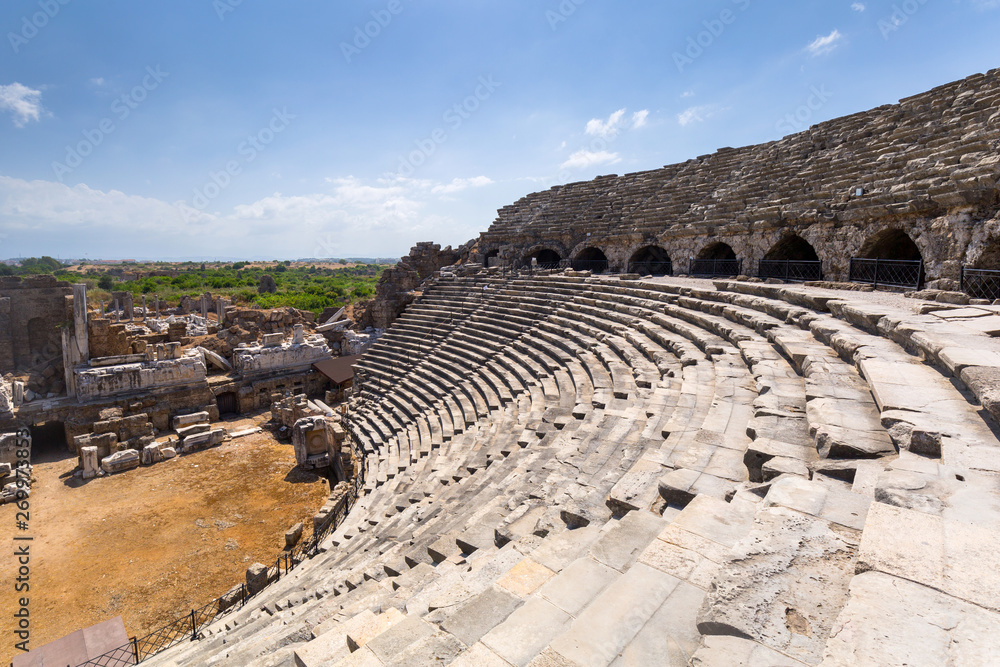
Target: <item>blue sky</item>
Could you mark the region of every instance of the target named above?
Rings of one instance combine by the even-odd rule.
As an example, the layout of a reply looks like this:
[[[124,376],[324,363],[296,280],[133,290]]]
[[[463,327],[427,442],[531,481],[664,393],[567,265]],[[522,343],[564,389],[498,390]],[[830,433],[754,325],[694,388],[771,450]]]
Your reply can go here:
[[[818,122],[872,108],[999,65],[996,36],[1000,23],[1000,0],[817,1],[767,3],[762,0],[663,1],[645,0],[383,0],[337,3],[315,0],[151,0],[4,0],[0,14],[0,257],[42,255],[100,258],[284,258],[403,255],[418,240],[460,245],[491,225],[498,208],[551,185],[654,168],[733,146],[770,141]]]

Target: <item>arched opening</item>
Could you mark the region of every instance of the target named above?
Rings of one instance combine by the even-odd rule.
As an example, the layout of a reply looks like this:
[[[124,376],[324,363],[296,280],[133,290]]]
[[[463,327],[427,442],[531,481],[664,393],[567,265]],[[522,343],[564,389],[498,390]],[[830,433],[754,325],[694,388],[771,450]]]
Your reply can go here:
[[[65,426],[63,422],[43,422],[29,427],[31,438],[31,464],[64,460],[71,455],[68,447]]]
[[[715,242],[702,249],[697,258],[701,260],[736,260],[737,256],[732,247],[725,243],[721,242]]]
[[[579,253],[572,263],[574,270],[587,270],[596,273],[602,273],[608,270],[608,260],[605,254],[600,249],[591,247],[585,249]]]
[[[850,281],[875,285],[911,289],[919,289],[923,286],[924,272],[922,256],[916,243],[902,229],[886,229],[870,237],[861,248],[859,256],[851,259],[850,270]]]
[[[725,243],[719,242],[714,242],[702,249],[698,256],[690,261],[689,275],[700,277],[732,277],[740,275],[742,268],[742,262],[737,257],[732,247]]]
[[[819,258],[814,248],[804,239],[797,235],[793,234],[785,237],[773,246],[765,256],[764,260],[785,261],[819,261]]]
[[[908,261],[922,261],[922,256],[917,245],[902,229],[886,229],[868,239],[862,247],[860,254],[861,258],[870,259]]]
[[[550,249],[540,249],[529,255],[525,259],[525,264],[531,266],[533,260],[535,260],[538,266],[556,268],[562,259],[558,252]]]
[[[646,246],[635,252],[630,259],[628,272],[642,275],[665,276],[672,276],[672,262],[667,252],[659,246]]]
[[[783,238],[773,246],[760,262],[758,268],[758,277],[766,279],[773,278],[794,282],[815,281],[822,280],[822,264],[814,248],[806,240],[795,234],[791,234]]]

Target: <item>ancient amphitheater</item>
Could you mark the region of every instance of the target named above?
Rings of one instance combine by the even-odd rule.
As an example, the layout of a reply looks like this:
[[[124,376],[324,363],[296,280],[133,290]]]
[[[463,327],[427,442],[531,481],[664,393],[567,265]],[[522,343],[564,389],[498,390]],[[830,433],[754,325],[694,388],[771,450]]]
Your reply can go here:
[[[958,292],[964,268],[989,268],[999,257],[1000,71],[992,71],[871,112],[826,123],[778,142],[719,153],[651,172],[553,188],[504,209],[466,263],[430,275],[391,328],[361,360],[347,431],[363,459],[355,505],[311,557],[289,571],[274,571],[271,585],[145,663],[152,665],[298,665],[615,666],[1000,665],[1000,307]],[[630,268],[699,273],[689,259],[715,262],[713,273],[747,273],[763,262],[820,263],[825,283],[805,285],[743,278],[651,277],[625,273]],[[851,259],[922,263],[911,294],[847,289]]]

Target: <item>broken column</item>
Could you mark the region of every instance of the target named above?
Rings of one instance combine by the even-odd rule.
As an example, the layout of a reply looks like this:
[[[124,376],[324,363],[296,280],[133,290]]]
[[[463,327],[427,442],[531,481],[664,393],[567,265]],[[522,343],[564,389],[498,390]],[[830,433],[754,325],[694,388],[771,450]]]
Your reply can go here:
[[[97,446],[87,446],[80,449],[83,472],[83,479],[90,479],[95,477],[99,474],[100,466]]]
[[[304,343],[304,328],[302,324],[296,324],[293,328],[293,345],[300,345]]]

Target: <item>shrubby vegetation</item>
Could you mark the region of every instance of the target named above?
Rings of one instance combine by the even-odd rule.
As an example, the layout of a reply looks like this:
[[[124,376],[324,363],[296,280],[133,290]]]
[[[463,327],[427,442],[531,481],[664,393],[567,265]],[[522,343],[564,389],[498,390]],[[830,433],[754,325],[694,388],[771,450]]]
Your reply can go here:
[[[378,265],[359,265],[341,268],[293,267],[289,263],[247,267],[243,262],[204,269],[199,265],[175,267],[181,271],[175,276],[152,276],[136,280],[116,281],[108,287],[105,273],[96,284],[93,298],[110,298],[110,291],[130,291],[138,302],[143,295],[155,295],[171,304],[177,303],[184,296],[198,297],[205,292],[230,298],[235,304],[254,305],[262,308],[293,307],[318,314],[328,307],[340,307],[348,303],[373,297],[378,278],[385,267]],[[257,290],[260,279],[266,273],[271,275],[277,285],[277,292],[261,294]]]
[[[195,262],[171,263],[119,264],[111,266],[88,266],[82,275],[52,257],[25,259],[20,266],[0,265],[0,275],[52,274],[59,280],[73,283],[86,282],[90,299],[110,301],[112,291],[129,291],[139,303],[143,295],[156,296],[171,305],[176,305],[183,296],[199,297],[206,292],[231,298],[235,304],[272,308],[289,306],[319,314],[327,307],[338,307],[374,296],[376,283],[386,266],[379,264],[362,264],[332,268],[314,266],[294,266],[289,261],[252,264],[241,262],[209,265]],[[257,288],[263,274],[271,275],[277,286],[276,292],[260,294]],[[147,275],[141,279],[122,280],[123,272],[127,275]],[[168,273],[177,275],[149,277],[149,273]]]

